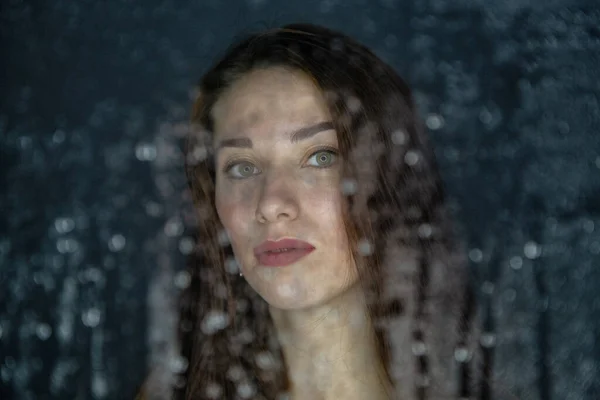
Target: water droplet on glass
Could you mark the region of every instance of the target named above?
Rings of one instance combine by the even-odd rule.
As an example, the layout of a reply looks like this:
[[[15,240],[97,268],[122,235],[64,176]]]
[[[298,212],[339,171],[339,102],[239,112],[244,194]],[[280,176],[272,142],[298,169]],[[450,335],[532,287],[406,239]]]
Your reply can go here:
[[[179,250],[182,254],[187,255],[192,253],[194,249],[195,243],[193,239],[194,238],[187,237],[183,237],[179,242]]]
[[[536,243],[532,241],[530,241],[525,244],[524,249],[524,253],[527,258],[532,259],[538,258],[541,254],[541,246]]]
[[[170,369],[173,373],[178,374],[184,372],[188,367],[188,360],[184,357],[179,355],[171,358],[169,363],[169,367]]]
[[[275,365],[274,359],[270,353],[265,351],[266,352],[261,352],[256,355],[255,358],[256,365],[261,369],[266,370],[272,369]]]
[[[353,96],[348,96],[346,104],[350,112],[355,113],[356,113],[360,110],[361,106],[361,102],[357,97]]]
[[[70,232],[74,229],[75,225],[75,221],[71,218],[57,218],[54,223],[55,230],[60,234],[65,234]]]
[[[292,285],[288,284],[283,284],[277,287],[277,293],[282,297],[288,297],[288,298],[292,297],[296,294],[296,290],[295,289]]]
[[[481,262],[483,259],[483,254],[481,250],[477,248],[473,248],[475,249],[471,249],[468,254],[469,259],[474,262],[477,263]]]
[[[411,150],[407,151],[405,155],[404,160],[406,164],[412,166],[416,165],[419,161],[420,160],[420,156],[418,152],[416,151]]]
[[[514,256],[509,260],[509,264],[511,268],[515,270],[519,270],[522,268],[523,264],[523,259],[519,256]]]
[[[206,388],[206,394],[208,398],[213,399],[219,399],[221,398],[222,390],[221,386],[215,383],[209,383]]]
[[[239,265],[234,257],[227,257],[225,261],[225,268],[227,272],[233,275],[238,274],[240,271]]]
[[[64,131],[59,129],[60,130],[56,130],[53,135],[52,140],[55,144],[59,144],[63,143],[66,137],[66,135]]]
[[[155,145],[148,143],[141,143],[136,146],[135,151],[136,158],[141,161],[154,161],[157,156],[157,150]]]
[[[52,331],[51,327],[47,324],[43,323],[41,323],[37,325],[36,330],[36,334],[40,340],[44,341],[48,339],[51,335]]]
[[[218,242],[220,246],[224,247],[230,244],[230,239],[228,233],[225,231],[223,230],[218,233]]]
[[[72,253],[76,252],[79,248],[79,243],[74,239],[70,238],[66,238],[62,239],[57,240],[56,245],[58,251],[63,254],[68,253]]]
[[[88,282],[98,283],[102,281],[104,277],[102,271],[99,269],[94,267],[90,267],[85,270],[83,274],[83,279]]]
[[[182,234],[184,230],[184,227],[181,219],[177,216],[174,217],[170,218],[165,225],[164,231],[167,236],[172,237],[178,236]]]
[[[461,362],[468,362],[471,357],[470,351],[467,348],[463,347],[457,347],[459,348],[455,349],[454,356],[456,361]]]
[[[108,385],[106,377],[103,375],[95,371],[92,380],[92,393],[96,399],[103,398],[107,395],[108,391]]]
[[[229,323],[229,319],[227,315],[222,312],[218,311],[210,311],[203,320],[201,324],[201,329],[206,335],[211,335],[226,327]]]
[[[421,224],[418,228],[418,233],[419,237],[424,239],[429,238],[432,236],[433,230],[432,226],[430,224],[424,223],[425,224]]]
[[[358,246],[358,250],[360,255],[364,256],[368,256],[372,254],[373,252],[373,245],[368,240],[363,238],[359,241]]]
[[[191,277],[188,271],[180,271],[178,272],[177,272],[174,278],[174,283],[176,287],[182,290],[190,286],[191,281]]]
[[[343,194],[347,196],[355,194],[357,190],[357,184],[356,180],[352,179],[343,179],[341,186],[341,190]]]
[[[421,356],[427,353],[427,348],[425,343],[421,341],[417,341],[413,343],[412,347],[412,351],[415,356]]]
[[[95,327],[100,323],[101,315],[101,311],[97,308],[93,307],[83,312],[82,317],[82,321],[85,326],[90,327]]]
[[[214,295],[219,298],[223,299],[227,299],[229,294],[228,293],[227,287],[225,284],[221,283],[219,285],[218,283],[214,289]]]
[[[238,385],[237,390],[238,395],[242,398],[248,399],[253,397],[256,392],[254,385],[248,382],[243,382]]]
[[[254,335],[252,331],[248,328],[244,328],[239,334],[237,338],[238,341],[243,344],[247,344],[251,343],[254,339]]]
[[[162,207],[160,204],[150,201],[148,201],[145,206],[146,213],[151,216],[153,217],[157,217],[161,215],[162,213]]]
[[[396,130],[392,132],[391,137],[392,143],[396,145],[402,145],[406,144],[407,140],[407,134],[402,130]]]
[[[595,224],[593,220],[589,219],[585,219],[582,224],[583,225],[583,229],[586,233],[590,234],[594,232],[595,226]]]
[[[481,335],[480,342],[483,347],[488,348],[494,347],[496,344],[496,336],[495,334],[490,332],[486,332]]]
[[[205,146],[196,146],[190,153],[189,151],[187,162],[190,165],[195,165],[202,161],[203,161],[207,158],[208,152]]]
[[[119,234],[114,234],[110,239],[108,244],[110,251],[117,252],[123,250],[126,244],[126,239],[123,235]]]
[[[444,124],[444,119],[441,115],[437,114],[429,114],[426,118],[426,125],[429,129],[433,130],[437,130],[442,128]]]
[[[228,379],[235,382],[241,380],[243,376],[243,370],[240,366],[236,365],[233,365],[228,369],[227,374]]]
[[[18,138],[19,146],[22,150],[25,150],[31,147],[32,141],[30,137],[26,136],[22,136]]]
[[[493,293],[495,289],[495,284],[490,281],[484,281],[482,285],[482,292],[488,295],[494,294]]]
[[[490,125],[493,120],[493,116],[491,112],[486,108],[484,108],[480,111],[479,116],[479,118],[482,123],[486,125]]]
[[[73,317],[67,312],[62,312],[62,314],[57,331],[57,335],[60,342],[64,344],[71,342],[73,334]]]

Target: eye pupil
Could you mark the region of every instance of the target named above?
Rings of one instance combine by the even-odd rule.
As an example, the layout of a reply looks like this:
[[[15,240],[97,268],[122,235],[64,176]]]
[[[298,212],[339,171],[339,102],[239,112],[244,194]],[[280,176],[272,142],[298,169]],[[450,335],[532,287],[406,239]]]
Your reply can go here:
[[[247,174],[251,174],[253,171],[252,165],[246,164],[242,166],[241,170],[242,174],[246,175]]]
[[[318,163],[323,164],[327,164],[330,160],[331,155],[330,154],[326,152],[323,152],[317,157]]]

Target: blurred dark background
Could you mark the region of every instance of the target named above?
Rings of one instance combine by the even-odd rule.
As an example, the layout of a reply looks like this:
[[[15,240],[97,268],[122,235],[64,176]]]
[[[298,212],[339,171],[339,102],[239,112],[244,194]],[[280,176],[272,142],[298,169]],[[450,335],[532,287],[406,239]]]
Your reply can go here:
[[[600,187],[600,5],[597,0],[307,0],[189,1],[49,1],[1,0],[0,17],[0,399],[130,399],[147,372],[152,349],[169,340],[160,322],[170,306],[162,296],[186,284],[181,261],[190,248],[182,217],[184,178],[178,140],[185,127],[192,88],[203,72],[239,34],[290,22],[315,22],[340,30],[369,45],[410,83],[430,131],[451,200],[465,235],[480,307],[484,313],[482,343],[492,357],[493,375],[518,399],[594,400],[600,398]],[[498,391],[491,397],[501,399],[507,394]]]

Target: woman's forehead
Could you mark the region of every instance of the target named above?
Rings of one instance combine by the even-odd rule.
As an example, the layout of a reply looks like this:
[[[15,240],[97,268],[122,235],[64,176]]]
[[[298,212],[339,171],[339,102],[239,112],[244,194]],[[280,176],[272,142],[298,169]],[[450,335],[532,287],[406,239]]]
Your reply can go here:
[[[220,135],[264,128],[274,124],[284,125],[289,124],[299,124],[329,120],[329,113],[321,93],[308,78],[302,74],[283,69],[274,69],[251,72],[232,85],[217,101],[213,110],[213,117],[215,124],[215,133]],[[289,75],[298,75],[294,77]]]

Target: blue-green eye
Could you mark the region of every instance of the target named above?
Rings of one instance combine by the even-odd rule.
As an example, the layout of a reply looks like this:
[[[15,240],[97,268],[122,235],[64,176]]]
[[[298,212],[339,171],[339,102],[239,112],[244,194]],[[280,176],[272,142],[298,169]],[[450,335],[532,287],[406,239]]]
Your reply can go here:
[[[312,166],[322,168],[330,166],[335,163],[337,157],[337,153],[332,150],[319,150],[311,155],[307,163]]]
[[[226,173],[231,177],[235,179],[242,179],[250,177],[258,173],[259,172],[258,168],[251,163],[246,161],[242,162],[234,163],[226,167]]]

